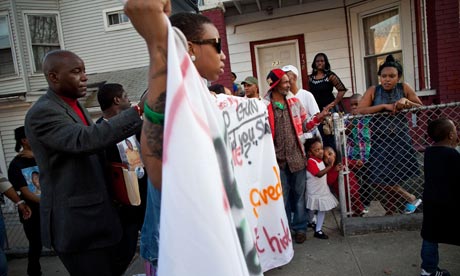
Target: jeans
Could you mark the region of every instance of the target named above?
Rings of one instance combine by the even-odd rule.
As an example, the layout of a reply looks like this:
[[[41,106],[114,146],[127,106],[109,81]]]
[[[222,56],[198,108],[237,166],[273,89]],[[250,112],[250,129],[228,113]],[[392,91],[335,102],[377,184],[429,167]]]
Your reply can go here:
[[[307,221],[306,205],[305,201],[306,179],[306,168],[296,172],[292,172],[287,168],[285,169],[280,169],[280,175],[283,192],[284,201],[286,213],[288,220],[290,224],[290,228],[295,232],[299,232],[306,233]],[[291,209],[294,214],[293,219],[291,224]],[[292,200],[289,200],[289,196],[292,190]]]
[[[430,273],[432,273],[436,271],[438,267],[439,262],[439,258],[438,243],[428,242],[430,241],[424,240],[423,239],[421,251],[421,255],[422,261],[421,268]]]
[[[148,185],[147,192],[146,210],[144,219],[144,223],[142,227],[141,233],[140,246],[140,253],[141,257],[148,261],[152,263],[158,259],[159,243],[159,228],[160,218],[161,196],[161,192],[153,186],[149,180],[147,184]]]
[[[3,215],[1,209],[0,211],[0,276],[6,276],[7,274],[8,269],[7,268],[7,261],[4,249],[5,244],[6,232]]]

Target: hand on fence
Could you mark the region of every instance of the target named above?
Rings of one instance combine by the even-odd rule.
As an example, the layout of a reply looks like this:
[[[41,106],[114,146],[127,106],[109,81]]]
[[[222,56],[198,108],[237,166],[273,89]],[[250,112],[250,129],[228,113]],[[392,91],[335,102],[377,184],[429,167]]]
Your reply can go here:
[[[411,101],[406,98],[402,98],[396,102],[395,105],[394,111],[399,111],[401,110],[410,108],[415,107],[420,107],[421,105],[417,103]]]

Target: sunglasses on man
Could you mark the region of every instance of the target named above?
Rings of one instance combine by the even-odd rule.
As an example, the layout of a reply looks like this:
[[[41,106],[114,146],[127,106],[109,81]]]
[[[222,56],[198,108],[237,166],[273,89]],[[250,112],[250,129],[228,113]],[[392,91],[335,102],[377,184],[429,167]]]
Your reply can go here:
[[[213,39],[195,40],[189,41],[195,44],[202,45],[209,44],[213,46],[216,50],[218,54],[220,54],[222,49],[221,46],[221,38],[211,38]]]

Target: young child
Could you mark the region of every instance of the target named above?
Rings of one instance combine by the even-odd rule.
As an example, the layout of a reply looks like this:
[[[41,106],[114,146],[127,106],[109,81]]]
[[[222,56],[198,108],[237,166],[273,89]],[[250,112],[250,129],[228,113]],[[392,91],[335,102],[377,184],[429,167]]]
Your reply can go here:
[[[360,185],[359,191],[362,203],[366,206],[370,206],[371,196],[368,180],[367,166],[366,162],[368,161],[371,148],[371,136],[370,126],[371,116],[355,118],[349,120],[344,120],[347,127],[346,133],[347,135],[347,156],[349,160],[363,164],[355,168],[354,171]],[[363,95],[357,94],[351,96],[350,101],[351,115],[358,115],[357,107]]]
[[[424,159],[424,174],[425,179],[423,195],[423,220],[421,234],[423,241],[421,249],[422,267],[421,275],[427,275],[450,276],[449,272],[438,267],[439,260],[438,243],[445,243],[449,244],[460,245],[460,236],[454,220],[452,218],[458,217],[458,196],[460,193],[460,187],[458,177],[460,169],[460,154],[455,148],[458,144],[458,136],[456,128],[454,124],[450,119],[442,118],[430,122],[427,129],[429,137],[434,141],[434,145],[426,149]]]
[[[344,176],[347,207],[347,212],[349,212],[349,195],[348,191],[350,192],[351,200],[351,209],[353,212],[352,216],[361,216],[366,213],[365,209],[361,201],[360,191],[359,193],[360,186],[356,177],[353,171],[362,167],[364,163],[360,160],[347,160],[350,171],[348,173],[348,178]],[[327,174],[327,183],[331,188],[335,196],[339,196],[339,192],[338,181],[339,172],[343,169],[343,163],[338,163],[335,167],[335,169],[331,169]],[[336,153],[332,147],[324,147],[324,157],[323,159],[325,164],[328,165],[329,160],[336,160]],[[341,162],[345,163],[345,159]]]
[[[334,166],[335,160],[328,160],[328,166],[326,167],[323,161],[323,146],[319,138],[315,137],[305,141],[305,149],[308,153],[307,170],[306,208],[309,209],[310,217],[314,216],[315,211],[318,211],[315,230],[314,237],[321,239],[328,239],[327,235],[323,233],[322,228],[324,221],[326,212],[336,207],[338,203],[338,201],[330,191],[326,179],[326,175]]]

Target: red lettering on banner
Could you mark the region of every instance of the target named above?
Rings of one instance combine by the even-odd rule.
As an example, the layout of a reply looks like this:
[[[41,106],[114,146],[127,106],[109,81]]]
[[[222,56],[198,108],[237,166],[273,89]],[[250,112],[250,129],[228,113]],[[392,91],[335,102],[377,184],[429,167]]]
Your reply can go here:
[[[272,251],[272,252],[276,252],[276,249],[278,249],[278,252],[281,253],[288,248],[289,245],[292,241],[291,236],[290,238],[289,228],[285,226],[283,221],[281,218],[281,221],[282,227],[284,231],[283,236],[280,236],[283,234],[279,233],[278,232],[278,236],[279,237],[275,236],[270,237],[268,232],[265,227],[263,227],[263,231]]]
[[[284,220],[280,219],[282,228],[283,229],[283,233],[279,233],[276,235],[270,236],[270,235],[265,227],[262,227],[264,235],[264,236],[266,240],[270,246],[271,251],[275,253],[277,250],[279,254],[289,248],[289,246],[292,242],[292,240],[289,231],[289,227],[285,226],[283,221]],[[259,236],[257,227],[254,229],[256,238],[255,244],[256,242],[256,248],[259,253],[261,253],[265,252],[265,249],[259,247],[259,240],[261,237]]]
[[[238,147],[232,150],[232,156],[233,162],[235,166],[242,166],[243,162],[241,156],[241,148],[239,145]]]
[[[276,201],[282,196],[282,188],[280,178],[276,166],[274,166],[273,169],[277,178],[277,184],[275,185],[270,185],[266,188],[260,190],[256,188],[251,189],[249,196],[250,196],[250,201],[253,207],[253,212],[256,218],[258,218],[257,206],[258,207],[262,205],[262,203],[266,205],[269,203],[269,199],[273,199],[271,200]]]
[[[258,241],[260,237],[258,233],[258,228],[256,227],[254,228],[256,239],[255,243],[257,251],[260,253],[266,252],[265,251],[265,249],[264,248],[260,248],[258,242]]]

